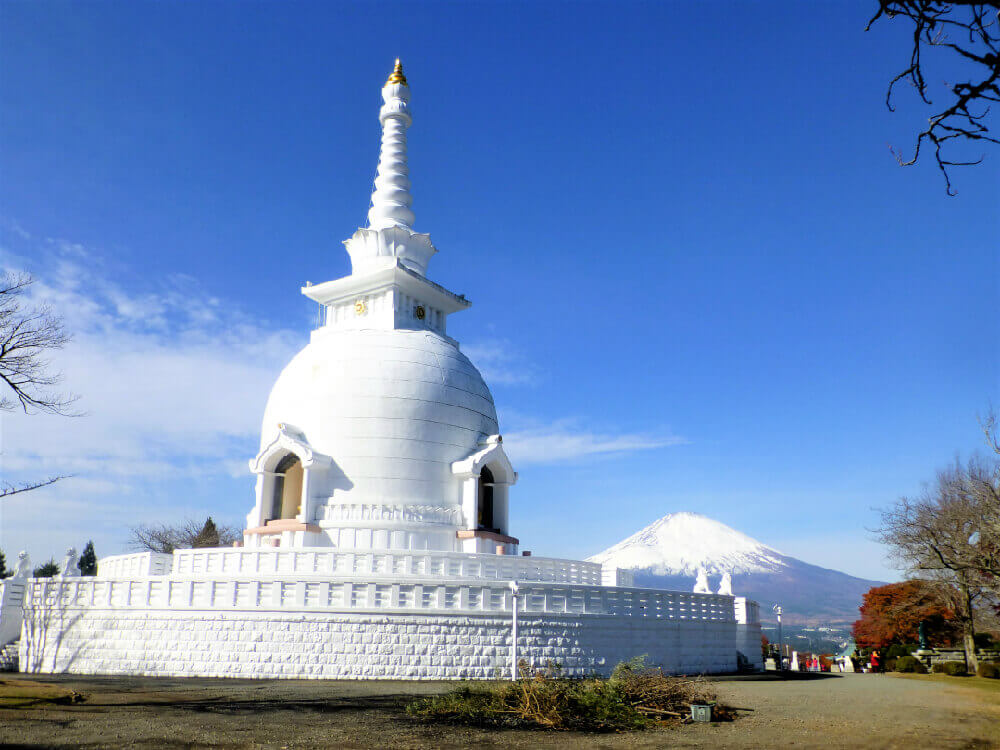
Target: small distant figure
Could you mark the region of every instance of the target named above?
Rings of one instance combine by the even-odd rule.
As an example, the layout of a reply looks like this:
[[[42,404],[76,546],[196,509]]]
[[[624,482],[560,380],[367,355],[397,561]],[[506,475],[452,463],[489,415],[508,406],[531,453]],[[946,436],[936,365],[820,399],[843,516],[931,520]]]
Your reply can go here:
[[[692,593],[708,594],[712,593],[708,582],[707,573],[704,568],[699,568],[697,574],[696,582]]]
[[[733,596],[732,585],[732,578],[730,572],[726,571],[722,576],[719,588],[717,594],[722,595]]]
[[[78,561],[78,554],[75,548],[71,547],[67,550],[60,572],[57,577],[62,578],[75,577],[79,577],[80,573],[77,563]]]
[[[879,674],[882,670],[882,664],[880,655],[878,649],[874,649],[871,654],[870,659],[870,666],[873,673]]]

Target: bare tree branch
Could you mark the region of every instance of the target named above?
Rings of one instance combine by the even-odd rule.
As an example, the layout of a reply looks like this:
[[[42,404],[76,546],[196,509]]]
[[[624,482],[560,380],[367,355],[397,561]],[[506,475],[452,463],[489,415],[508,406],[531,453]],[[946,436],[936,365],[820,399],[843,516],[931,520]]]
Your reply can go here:
[[[990,109],[988,105],[980,112],[973,111],[974,106],[983,102],[1000,102],[1000,0],[879,0],[878,10],[869,21],[866,30],[881,18],[905,18],[913,23],[911,55],[908,66],[892,79],[887,89],[886,104],[890,111],[895,111],[892,99],[896,83],[908,79],[924,104],[932,105],[925,74],[923,52],[932,47],[950,50],[959,58],[974,66],[970,79],[949,85],[952,100],[950,104],[928,118],[928,125],[918,135],[911,158],[907,159],[891,147],[891,151],[901,166],[910,166],[917,162],[925,142],[932,147],[936,163],[945,180],[947,194],[955,195],[948,170],[951,166],[967,166],[982,163],[984,156],[970,160],[957,160],[945,152],[945,147],[956,140],[1000,144],[1000,139],[992,135],[986,122]],[[959,33],[954,39],[949,36],[949,31]]]
[[[47,305],[26,307],[23,296],[34,280],[29,274],[4,273],[0,278],[0,382],[7,387],[7,393],[0,397],[0,410],[11,411],[19,406],[25,413],[42,412],[72,416],[71,406],[78,399],[74,395],[57,393],[53,389],[61,380],[61,375],[50,371],[51,362],[45,357],[51,352],[63,348],[70,339],[60,320]]]
[[[130,527],[129,547],[136,550],[169,553],[177,549],[187,549],[201,546],[199,536],[205,528],[205,524],[190,519],[173,525],[163,524],[143,524]],[[231,546],[234,542],[243,540],[242,529],[226,525],[216,525],[219,546]]]
[[[66,475],[50,477],[41,481],[17,484],[7,483],[0,484],[0,499],[21,493],[47,486],[67,477]]]
[[[12,411],[19,407],[24,413],[43,412],[68,416],[76,416],[70,407],[77,399],[75,395],[58,393],[53,389],[61,380],[60,374],[51,371],[47,354],[63,347],[70,340],[60,320],[47,305],[27,306],[23,296],[34,281],[28,273],[0,273],[0,411]],[[50,485],[66,477],[52,476],[44,480],[15,484],[7,482],[0,483],[0,499]]]

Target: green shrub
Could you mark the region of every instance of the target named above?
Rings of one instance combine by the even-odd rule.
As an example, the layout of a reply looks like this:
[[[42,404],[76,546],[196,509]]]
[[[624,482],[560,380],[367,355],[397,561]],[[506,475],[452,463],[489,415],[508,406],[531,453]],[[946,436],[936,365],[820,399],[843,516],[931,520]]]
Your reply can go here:
[[[996,640],[991,633],[976,633],[974,636],[974,641],[976,649],[991,649],[1000,648],[1000,641]]]
[[[941,673],[953,676],[967,676],[967,670],[964,662],[954,661],[938,662],[932,666],[932,672],[937,673]]]
[[[977,675],[981,677],[993,679],[1000,679],[1000,664],[987,662],[982,662],[978,664]]]
[[[534,671],[522,662],[519,680],[484,683],[467,683],[443,695],[414,701],[405,708],[409,715],[431,720],[487,727],[537,728],[605,732],[641,729],[659,723],[678,723],[688,717],[692,703],[714,703],[715,696],[701,682],[664,676],[660,669],[647,667],[642,660],[633,660],[618,665],[609,679],[594,678],[572,679],[562,677],[556,666]],[[720,706],[714,706],[715,720],[733,718],[732,711]]]
[[[927,670],[924,664],[917,658],[909,655],[898,658],[895,663],[895,671],[903,673],[912,673],[925,674]]]
[[[909,655],[918,648],[918,644],[894,644],[889,646],[884,655],[887,660],[892,659],[897,659],[901,657]]]

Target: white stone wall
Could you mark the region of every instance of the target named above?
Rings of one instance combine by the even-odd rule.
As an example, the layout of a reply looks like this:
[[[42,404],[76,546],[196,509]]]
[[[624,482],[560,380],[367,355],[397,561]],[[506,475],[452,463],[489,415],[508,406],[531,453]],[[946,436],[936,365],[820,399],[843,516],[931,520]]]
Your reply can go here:
[[[34,607],[27,611],[20,653],[21,669],[27,672],[55,673],[280,678],[422,679],[488,679],[509,673],[511,621],[509,616],[465,616],[277,613]],[[562,665],[567,674],[608,673],[617,662],[640,655],[674,673],[692,674],[733,671],[736,667],[735,622],[657,620],[608,616],[538,616],[519,617],[518,655],[539,667],[551,661]]]
[[[736,648],[747,660],[751,667],[759,671],[763,669],[763,657],[761,645],[762,630],[759,623],[749,624],[750,625],[736,624]]]
[[[759,616],[759,605],[756,601],[743,597],[734,597],[734,604],[735,619],[737,623],[736,634],[737,649],[747,660],[752,668],[763,671],[763,658],[761,646],[761,630]]]
[[[22,603],[26,584],[26,580],[6,579],[0,579],[0,647],[18,639],[21,633],[23,612]]]

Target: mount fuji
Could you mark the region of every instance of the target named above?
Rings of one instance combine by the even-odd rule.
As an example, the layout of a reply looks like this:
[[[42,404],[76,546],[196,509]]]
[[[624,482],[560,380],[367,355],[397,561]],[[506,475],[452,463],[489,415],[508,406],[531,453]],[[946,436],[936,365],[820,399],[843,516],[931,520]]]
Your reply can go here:
[[[760,602],[762,620],[773,620],[772,606],[779,603],[783,609],[783,622],[792,625],[842,625],[856,621],[863,594],[883,582],[860,579],[834,570],[819,567],[788,556],[724,524],[696,513],[680,512],[669,514],[603,552],[587,559],[592,562],[614,565],[634,572],[636,586],[691,591],[699,568],[707,570],[714,588],[723,573],[731,572],[734,593]]]

